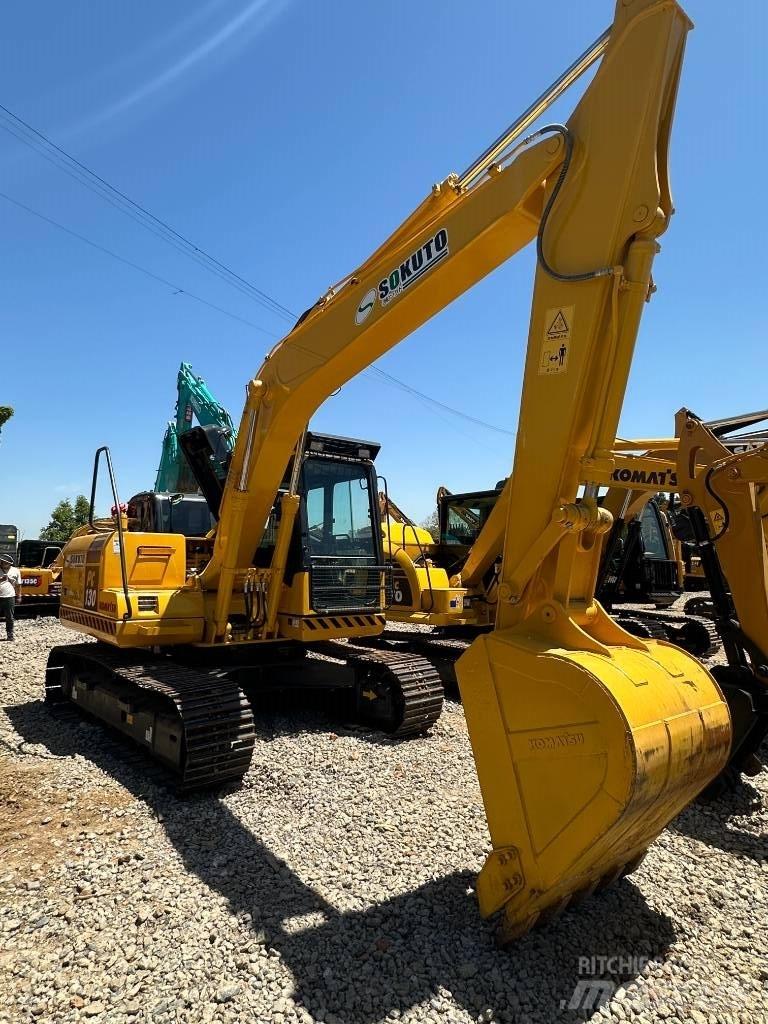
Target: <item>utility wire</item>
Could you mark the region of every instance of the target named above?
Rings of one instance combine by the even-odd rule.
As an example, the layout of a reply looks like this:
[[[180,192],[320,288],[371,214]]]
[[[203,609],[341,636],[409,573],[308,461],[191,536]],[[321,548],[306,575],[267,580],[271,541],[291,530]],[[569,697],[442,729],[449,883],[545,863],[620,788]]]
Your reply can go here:
[[[275,314],[289,320],[293,319],[292,313],[284,306],[161,219],[63,149],[38,130],[0,103],[0,126],[62,171],[154,234],[191,258],[200,265],[248,295]]]
[[[244,324],[274,339],[279,339],[279,335],[204,298],[157,274],[134,261],[128,259],[1,191],[0,198],[19,209],[85,244],[120,263],[133,269],[147,277],[172,290],[174,295],[183,295],[234,320]],[[458,410],[422,392],[389,373],[373,364],[362,373],[377,377],[384,382],[405,392],[421,401],[471,423],[507,436],[516,437],[515,433]],[[323,356],[305,347],[306,351],[322,362]]]
[[[425,400],[434,406],[442,409],[467,421],[506,436],[516,437],[516,432],[502,428],[470,415],[459,411],[448,405],[423,393],[376,366],[370,366],[371,371],[387,382],[404,390],[415,397]]]
[[[173,290],[175,294],[182,294],[229,317],[257,330],[273,337],[273,334],[260,326],[217,305],[188,290],[181,287],[138,264],[93,241],[85,236],[67,227],[4,193],[0,191],[0,197],[18,208],[99,251]]]
[[[0,127],[32,149],[58,169],[154,235],[248,297],[256,301],[270,312],[293,324],[298,319],[295,313],[203,249],[74,157],[4,105],[0,103]],[[191,292],[182,288],[23,204],[0,192],[0,197],[66,233],[172,289],[255,329],[271,337],[278,335]],[[432,406],[484,428],[506,436],[515,437],[515,433],[460,411],[420,391],[374,365],[367,372]]]

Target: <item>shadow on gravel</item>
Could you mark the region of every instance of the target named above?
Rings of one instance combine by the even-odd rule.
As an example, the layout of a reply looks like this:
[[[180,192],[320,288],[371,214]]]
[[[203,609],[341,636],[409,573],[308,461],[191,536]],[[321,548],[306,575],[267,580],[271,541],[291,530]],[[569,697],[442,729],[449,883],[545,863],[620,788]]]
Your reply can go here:
[[[56,720],[41,701],[6,709],[14,727],[27,743],[42,743],[52,754],[67,757],[78,752],[121,783],[156,814],[187,869],[228,900],[231,909],[251,931],[252,939],[277,950],[295,979],[295,999],[317,1020],[340,1024],[372,1024],[394,1011],[403,1013],[418,1004],[432,1001],[431,1017],[449,1008],[439,1000],[448,993],[476,1019],[507,1024],[559,1021],[574,1024],[593,1016],[596,997],[634,979],[648,960],[662,960],[675,937],[672,920],[650,908],[634,885],[627,880],[593,897],[582,906],[505,950],[495,948],[493,926],[479,918],[470,875],[460,871],[363,910],[340,912],[277,857],[214,794],[180,800],[156,782],[158,769],[115,734],[106,737],[99,727],[79,728],[79,720]],[[252,779],[242,796],[258,801],[258,779]],[[589,989],[590,979],[609,978],[607,989]],[[346,865],[340,861],[336,870],[343,876]],[[615,958],[609,966],[598,958]],[[366,898],[357,882],[356,895]]]
[[[747,857],[759,862],[768,862],[768,838],[743,830],[733,818],[747,818],[762,808],[762,796],[748,781],[742,780],[741,784],[714,801],[700,801],[684,810],[669,826],[673,830],[731,854]]]

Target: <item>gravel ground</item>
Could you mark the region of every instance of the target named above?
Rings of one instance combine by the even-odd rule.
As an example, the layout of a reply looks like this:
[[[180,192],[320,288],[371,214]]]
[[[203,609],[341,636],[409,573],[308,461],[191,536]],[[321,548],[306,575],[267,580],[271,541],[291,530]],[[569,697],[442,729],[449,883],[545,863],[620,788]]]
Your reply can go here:
[[[764,773],[736,796],[686,810],[661,837],[638,872],[505,951],[494,947],[493,928],[478,917],[472,881],[490,847],[461,706],[450,702],[430,737],[395,743],[346,727],[307,707],[262,712],[253,764],[242,789],[177,801],[153,777],[144,760],[77,717],[52,718],[42,702],[43,670],[49,646],[73,639],[54,619],[19,622],[17,643],[0,648],[0,903],[0,1021],[170,1022],[185,1021],[365,1024],[386,1020],[452,1022],[653,1021],[738,1024],[768,1020],[768,845],[768,774]],[[608,998],[596,1011],[582,1008],[589,995]]]

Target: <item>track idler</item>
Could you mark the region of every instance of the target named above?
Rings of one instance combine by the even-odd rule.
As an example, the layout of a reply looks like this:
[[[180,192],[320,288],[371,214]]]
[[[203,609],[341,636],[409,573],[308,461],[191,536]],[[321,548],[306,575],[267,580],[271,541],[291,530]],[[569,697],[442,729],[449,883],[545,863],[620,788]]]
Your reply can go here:
[[[714,622],[709,622],[699,619],[690,618],[680,623],[670,622],[666,627],[669,640],[698,658],[711,656],[717,649],[720,643],[720,637]]]
[[[713,618],[715,617],[715,609],[713,600],[710,595],[706,595],[687,599],[683,607],[683,612],[687,615],[692,615]]]
[[[619,611],[614,616],[619,625],[634,636],[644,639],[656,639],[667,640],[699,658],[708,657],[715,653],[720,644],[720,637],[714,622],[680,616],[666,615],[662,612],[629,612]]]
[[[586,633],[559,606],[549,623],[538,628],[529,619],[522,626],[479,637],[457,663],[457,672],[493,846],[476,885],[482,915],[504,910],[500,939],[508,942],[614,879],[635,869],[655,836],[725,767],[731,743],[730,713],[716,682],[697,660],[675,646],[629,636],[598,607]]]

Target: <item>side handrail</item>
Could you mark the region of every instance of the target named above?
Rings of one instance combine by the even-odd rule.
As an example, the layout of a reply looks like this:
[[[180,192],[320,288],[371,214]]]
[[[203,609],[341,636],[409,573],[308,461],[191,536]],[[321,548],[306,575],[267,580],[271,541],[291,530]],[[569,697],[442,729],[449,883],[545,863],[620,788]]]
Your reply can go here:
[[[128,588],[125,556],[124,533],[122,521],[121,506],[118,494],[109,447],[101,446],[95,453],[89,512],[89,526],[92,531],[100,533],[109,532],[109,528],[101,528],[95,525],[94,514],[97,482],[101,455],[105,455],[114,505],[116,512],[115,516],[119,541],[119,548],[121,571],[121,580],[127,609],[123,616],[124,621],[131,619],[133,614],[131,601]]]

